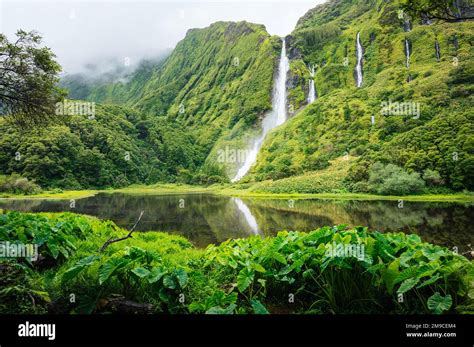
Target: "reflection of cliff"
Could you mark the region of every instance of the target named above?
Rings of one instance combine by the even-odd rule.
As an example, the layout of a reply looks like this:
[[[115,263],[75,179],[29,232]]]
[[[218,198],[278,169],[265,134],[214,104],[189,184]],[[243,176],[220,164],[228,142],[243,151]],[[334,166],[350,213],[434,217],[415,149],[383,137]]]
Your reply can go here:
[[[129,229],[135,222],[142,210],[144,214],[136,229],[140,231],[165,231],[182,235],[191,240],[195,245],[203,247],[211,243],[220,243],[230,238],[245,237],[256,232],[256,221],[251,222],[251,213],[242,201],[240,207],[244,209],[247,215],[243,214],[234,200],[207,194],[169,195],[147,195],[143,196],[122,194],[99,194],[93,197],[77,200],[74,209],[69,208],[70,200],[5,200],[3,205],[0,204],[0,208],[8,208],[14,210],[39,212],[44,211],[58,212],[63,211],[68,211],[96,216],[100,218],[113,220],[117,225]]]
[[[290,230],[307,231],[315,229],[321,226],[330,225],[334,224],[330,216],[308,215],[296,208],[273,208],[273,206],[266,205],[264,201],[258,200],[243,199],[257,220],[260,230],[266,235],[273,235],[277,232],[283,230]],[[286,201],[278,201],[279,203],[288,204]]]
[[[127,227],[133,224],[140,210],[145,210],[144,216],[137,230],[145,231],[152,230],[174,232],[180,234],[190,239],[198,246],[205,246],[211,243],[219,243],[233,237],[246,237],[248,233],[248,227],[231,199],[203,194],[148,196],[141,196],[117,194],[99,196],[103,201],[93,207],[98,211],[96,215],[116,221],[119,225]]]

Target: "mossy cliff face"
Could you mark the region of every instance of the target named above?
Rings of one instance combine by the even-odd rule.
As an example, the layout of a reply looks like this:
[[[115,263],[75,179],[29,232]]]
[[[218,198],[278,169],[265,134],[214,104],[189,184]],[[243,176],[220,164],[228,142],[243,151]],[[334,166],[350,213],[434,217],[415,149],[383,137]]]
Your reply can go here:
[[[274,75],[281,47],[281,39],[268,35],[265,26],[244,22],[218,22],[202,29],[190,29],[184,38],[164,61],[156,63],[144,63],[123,82],[105,84],[92,86],[85,98],[94,102],[120,103],[152,116],[163,117],[176,121],[193,132],[197,140],[197,144],[204,147],[210,165],[222,166],[234,172],[239,163],[218,162],[218,152],[227,148],[236,151],[247,144],[242,135],[249,135],[258,130],[263,113],[270,109]]]
[[[70,95],[97,103],[94,115],[71,115],[63,124],[24,133],[5,122],[0,122],[0,127],[5,135],[0,141],[0,174],[18,173],[36,181],[44,187],[58,187],[72,189],[113,186],[117,187],[135,183],[176,182],[206,184],[225,181],[234,174],[239,162],[220,158],[221,151],[235,152],[247,145],[245,137],[259,131],[262,115],[270,109],[274,72],[281,48],[280,38],[269,36],[264,26],[245,22],[219,22],[202,29],[191,29],[166,59],[142,62],[139,67],[127,75],[121,69],[95,79],[90,76],[69,76],[61,84],[70,89]],[[18,161],[16,152],[22,157]]]
[[[305,106],[310,73],[307,66],[315,65],[315,83],[318,99],[274,132],[265,142],[251,176],[255,180],[286,177],[324,168],[329,160],[349,154],[359,158],[350,172],[361,172],[376,161],[395,164],[409,171],[422,172],[427,169],[438,170],[446,186],[456,189],[472,189],[474,167],[472,82],[468,78],[474,74],[473,54],[474,23],[470,22],[422,24],[419,18],[411,18],[409,32],[405,21],[407,17],[401,12],[397,1],[360,1],[341,0],[330,1],[311,10],[300,19],[290,39],[291,76],[296,76],[289,87],[289,102],[297,110]],[[362,66],[363,76],[362,86],[357,89],[355,77],[357,32],[359,33],[363,52]],[[354,177],[349,174],[348,181],[365,179],[364,174]],[[406,52],[407,45],[410,51],[408,68]]]

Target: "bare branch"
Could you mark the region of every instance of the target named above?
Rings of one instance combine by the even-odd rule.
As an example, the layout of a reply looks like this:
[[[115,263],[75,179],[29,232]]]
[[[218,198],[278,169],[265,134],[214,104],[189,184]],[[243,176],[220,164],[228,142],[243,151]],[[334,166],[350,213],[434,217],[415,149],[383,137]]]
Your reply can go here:
[[[103,252],[110,244],[124,240],[132,237],[132,233],[133,233],[136,227],[140,221],[144,213],[142,210],[138,218],[138,219],[129,232],[125,237],[114,239],[110,239],[106,241],[103,245],[100,250],[100,252]]]

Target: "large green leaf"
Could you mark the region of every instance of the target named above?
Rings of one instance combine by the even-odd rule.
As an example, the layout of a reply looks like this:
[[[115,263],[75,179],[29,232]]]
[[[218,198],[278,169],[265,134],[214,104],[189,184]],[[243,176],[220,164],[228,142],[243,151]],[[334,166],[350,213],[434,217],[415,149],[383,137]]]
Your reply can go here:
[[[423,282],[418,286],[417,287],[418,289],[434,283],[439,279],[442,277],[438,274],[436,274],[436,275]]]
[[[148,281],[150,284],[154,283],[158,281],[165,275],[167,271],[164,269],[160,267],[154,267],[151,271],[148,277]]]
[[[142,267],[140,267],[133,269],[132,272],[133,273],[137,276],[141,278],[142,278],[146,277],[150,275],[150,271],[149,270]]]
[[[443,297],[439,292],[434,293],[430,298],[429,297],[427,303],[428,307],[432,312],[436,314],[440,314],[444,311],[449,310],[452,304],[452,298],[450,294],[447,295]]]
[[[188,282],[188,276],[187,272],[183,269],[178,269],[175,271],[175,275],[181,288],[184,288]]]
[[[393,261],[387,266],[387,268],[381,271],[382,275],[382,277],[386,286],[387,290],[390,294],[392,293],[395,279],[399,276],[399,259],[397,259]]]
[[[397,291],[398,294],[402,294],[413,288],[419,281],[419,278],[410,278],[406,280],[402,282],[402,283]]]
[[[260,301],[256,299],[252,299],[251,302],[252,307],[254,310],[255,314],[269,314],[268,310],[265,307]]]
[[[239,273],[237,277],[237,286],[240,292],[241,292],[245,291],[252,282],[254,278],[254,271],[250,270],[246,268],[243,268]]]
[[[108,280],[119,268],[126,264],[127,263],[123,259],[113,258],[107,262],[100,267],[99,272],[99,283],[102,284]]]
[[[74,278],[87,267],[94,263],[97,260],[101,258],[98,256],[88,256],[77,261],[75,265],[64,272],[61,279],[64,282],[70,281]]]
[[[164,287],[171,289],[175,289],[176,288],[176,284],[174,280],[170,275],[165,275],[163,279],[163,283]]]
[[[55,260],[58,257],[59,253],[59,247],[57,241],[55,240],[50,239],[47,243],[47,246],[51,253],[51,254]]]
[[[264,273],[266,271],[264,267],[261,265],[257,263],[252,263],[251,265],[252,269],[258,272]]]

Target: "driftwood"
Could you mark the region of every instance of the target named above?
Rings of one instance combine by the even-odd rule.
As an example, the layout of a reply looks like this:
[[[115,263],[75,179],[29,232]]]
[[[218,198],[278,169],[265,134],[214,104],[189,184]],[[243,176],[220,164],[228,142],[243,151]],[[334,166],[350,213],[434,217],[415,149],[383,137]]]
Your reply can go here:
[[[97,309],[98,309],[98,312],[109,312],[127,314],[150,314],[154,312],[154,305],[147,303],[139,303],[132,301],[128,300],[121,295],[116,294],[112,294],[112,295],[99,301]]]
[[[103,245],[100,250],[100,252],[103,252],[110,244],[124,240],[132,237],[132,234],[140,221],[144,213],[142,210],[138,218],[138,219],[129,232],[126,236],[121,238],[113,239],[112,238],[106,241]]]

